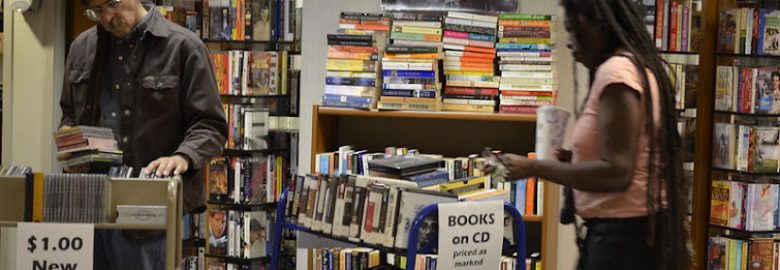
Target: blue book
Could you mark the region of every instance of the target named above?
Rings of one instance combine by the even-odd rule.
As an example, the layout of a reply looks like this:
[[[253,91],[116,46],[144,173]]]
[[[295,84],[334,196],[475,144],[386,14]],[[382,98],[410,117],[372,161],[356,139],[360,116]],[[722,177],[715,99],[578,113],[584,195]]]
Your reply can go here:
[[[348,103],[357,103],[362,104],[364,103],[369,104],[373,102],[375,98],[369,97],[354,96],[344,95],[324,94],[323,97],[323,101],[334,101]]]
[[[387,77],[393,76],[394,77],[400,77],[421,78],[435,78],[435,74],[436,75],[434,71],[415,71],[395,70],[384,70],[383,75]]]
[[[416,183],[417,183],[419,188],[430,186],[446,182],[449,180],[449,173],[445,171],[439,170],[429,172],[407,177],[407,179]]]
[[[337,77],[326,77],[326,85],[339,85],[362,86],[375,86],[375,79],[363,78],[357,78]]]
[[[323,106],[328,107],[352,108],[365,109],[370,109],[372,104],[370,103],[345,102],[333,100],[323,100]]]

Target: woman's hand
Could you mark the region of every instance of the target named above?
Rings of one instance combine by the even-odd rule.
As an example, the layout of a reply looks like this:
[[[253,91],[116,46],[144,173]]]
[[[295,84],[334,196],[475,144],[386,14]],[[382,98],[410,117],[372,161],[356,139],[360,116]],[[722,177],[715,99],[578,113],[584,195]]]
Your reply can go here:
[[[506,153],[499,156],[500,159],[508,171],[508,175],[507,179],[520,179],[529,177],[536,176],[535,167],[534,165],[535,161],[519,155]]]

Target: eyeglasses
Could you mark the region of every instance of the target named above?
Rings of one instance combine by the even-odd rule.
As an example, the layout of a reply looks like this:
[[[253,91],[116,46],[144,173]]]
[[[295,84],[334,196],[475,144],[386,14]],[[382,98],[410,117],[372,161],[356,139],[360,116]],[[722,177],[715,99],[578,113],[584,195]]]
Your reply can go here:
[[[119,8],[123,0],[107,0],[107,1],[97,6],[87,8],[84,14],[87,18],[93,21],[99,21],[102,14],[106,11],[112,12],[116,12]]]

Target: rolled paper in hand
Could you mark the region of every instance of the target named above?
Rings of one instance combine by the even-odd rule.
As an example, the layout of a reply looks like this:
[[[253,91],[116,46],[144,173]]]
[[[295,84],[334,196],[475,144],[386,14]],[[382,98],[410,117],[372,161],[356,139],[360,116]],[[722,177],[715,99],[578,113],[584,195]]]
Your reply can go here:
[[[570,112],[563,108],[555,106],[543,106],[537,109],[537,113],[535,151],[538,160],[556,160],[555,153],[556,150],[562,147]]]

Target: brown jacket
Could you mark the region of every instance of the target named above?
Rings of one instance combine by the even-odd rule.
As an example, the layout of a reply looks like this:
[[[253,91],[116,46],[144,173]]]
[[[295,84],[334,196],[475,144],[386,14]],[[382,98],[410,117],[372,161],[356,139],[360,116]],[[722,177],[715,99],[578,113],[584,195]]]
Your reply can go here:
[[[212,156],[220,155],[227,136],[227,125],[218,93],[213,70],[207,49],[201,40],[192,31],[170,22],[154,10],[148,27],[129,60],[135,72],[130,73],[130,91],[121,92],[122,136],[119,140],[124,152],[124,163],[134,168],[136,172],[157,158],[177,154],[183,154],[191,158],[190,171],[184,175],[184,211],[189,212],[205,205],[202,169]],[[97,49],[98,31],[106,30],[93,27],[78,36],[71,46],[66,62],[64,84],[60,103],[63,114],[60,125],[96,125],[96,116],[99,112],[97,92],[89,90],[91,71]]]

